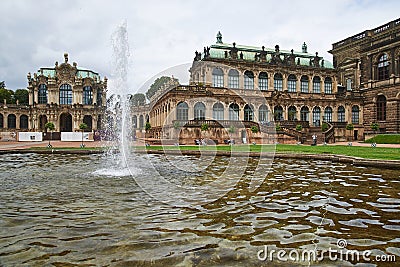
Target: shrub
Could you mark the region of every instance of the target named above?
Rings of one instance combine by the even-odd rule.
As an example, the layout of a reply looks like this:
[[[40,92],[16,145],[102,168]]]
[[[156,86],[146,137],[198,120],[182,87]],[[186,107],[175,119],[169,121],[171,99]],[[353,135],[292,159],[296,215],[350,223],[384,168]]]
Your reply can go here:
[[[251,132],[254,133],[258,133],[259,131],[258,127],[256,126],[251,126]]]

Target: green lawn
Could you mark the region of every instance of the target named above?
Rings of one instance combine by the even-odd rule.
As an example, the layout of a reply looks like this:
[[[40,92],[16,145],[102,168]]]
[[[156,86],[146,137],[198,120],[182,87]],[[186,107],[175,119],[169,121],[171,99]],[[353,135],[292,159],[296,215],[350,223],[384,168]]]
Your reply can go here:
[[[278,144],[276,147],[276,153],[295,153],[318,154],[334,154],[358,157],[370,159],[379,159],[400,160],[400,149],[396,148],[370,147],[348,146],[343,146],[329,145],[325,146],[321,145],[317,146],[301,145],[290,145]],[[273,150],[274,145],[237,145],[230,147],[232,146],[215,146],[218,151],[239,151],[243,151],[260,152],[262,149],[267,152]],[[185,150],[215,150],[215,147],[211,146],[164,146],[166,147],[158,146],[151,146],[146,148],[149,150],[174,150],[178,149]]]
[[[369,139],[364,142],[368,143],[387,144],[400,144],[400,134],[379,134],[374,137]]]

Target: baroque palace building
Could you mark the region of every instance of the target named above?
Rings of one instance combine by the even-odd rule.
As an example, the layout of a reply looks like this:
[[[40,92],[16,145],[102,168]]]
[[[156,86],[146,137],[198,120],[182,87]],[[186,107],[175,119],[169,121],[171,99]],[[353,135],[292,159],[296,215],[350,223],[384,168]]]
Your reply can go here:
[[[379,123],[380,132],[393,133],[400,133],[400,88],[399,84],[400,56],[400,20],[395,20],[379,27],[353,36],[333,44],[333,64],[316,54],[308,53],[306,44],[302,44],[301,51],[283,50],[277,45],[273,49],[224,43],[220,31],[217,36],[217,42],[209,47],[205,47],[202,52],[195,52],[195,56],[190,72],[190,85],[170,85],[152,98],[146,114],[140,109],[140,114],[136,114],[137,108],[133,109],[134,118],[149,116],[149,121],[152,127],[146,136],[158,139],[176,138],[177,132],[181,143],[191,143],[202,136],[201,126],[207,124],[210,128],[208,137],[220,142],[232,136],[226,133],[228,127],[236,126],[236,136],[239,140],[256,141],[259,134],[253,134],[250,127],[255,126],[263,132],[265,125],[278,125],[277,133],[293,140],[310,141],[312,135],[317,134],[319,141],[333,142],[343,140],[363,140],[366,135],[372,134],[371,123]],[[302,125],[302,130],[295,129],[298,124]]]
[[[64,53],[64,62],[60,64],[56,62],[54,68],[41,68],[33,74],[28,73],[27,77],[28,81],[29,101],[29,105],[12,104],[2,103],[0,107],[0,127],[3,131],[45,131],[45,124],[48,122],[53,122],[55,126],[55,132],[68,132],[79,131],[79,123],[86,123],[88,126],[87,131],[94,131],[102,128],[102,122],[106,109],[107,78],[101,79],[98,73],[90,70],[78,69],[76,62],[71,65],[68,61],[68,54]]]

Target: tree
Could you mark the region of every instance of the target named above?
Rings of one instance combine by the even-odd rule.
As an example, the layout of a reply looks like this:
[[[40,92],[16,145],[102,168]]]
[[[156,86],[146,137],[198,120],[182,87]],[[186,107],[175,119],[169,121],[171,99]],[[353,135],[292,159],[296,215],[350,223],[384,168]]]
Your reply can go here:
[[[4,88],[0,88],[0,103],[4,103],[4,101],[5,99],[8,104],[13,103],[13,101],[14,95],[13,97],[14,92],[11,90],[6,89]]]
[[[324,132],[328,130],[329,126],[326,122],[323,122],[321,126],[322,133],[323,132]]]
[[[52,147],[51,142],[52,138],[52,134],[55,128],[55,127],[54,123],[50,122],[47,122],[45,125],[46,132],[48,130],[52,131],[51,132],[51,138],[50,136],[48,147],[50,148]]]
[[[371,123],[370,127],[372,127],[370,128],[374,131],[374,135],[379,128],[379,124],[375,122],[376,123]]]
[[[161,89],[161,87],[170,82],[178,83],[179,82],[178,79],[171,77],[166,76],[162,76],[162,77],[156,79],[147,91],[146,94],[147,99],[150,100],[151,97],[155,95],[157,91]]]
[[[209,125],[205,123],[204,122],[201,126],[201,131],[205,131],[209,130]]]
[[[19,100],[18,101],[19,104],[29,104],[29,94],[28,90],[24,89],[17,89],[14,94],[15,101]]]
[[[82,141],[81,148],[84,148],[85,146],[83,142],[84,132],[84,130],[88,128],[87,124],[86,123],[82,123],[79,125],[79,129],[83,130],[82,131]]]
[[[140,106],[145,105],[146,101],[146,96],[144,94],[140,93],[137,93],[133,95],[130,99],[130,101],[131,105],[137,107],[135,106]]]
[[[146,122],[145,127],[145,131],[148,132],[151,128],[151,124],[148,122]]]
[[[354,125],[350,123],[351,124],[347,124],[346,127],[346,129],[351,131],[354,130]],[[349,138],[352,139],[352,137]]]
[[[296,127],[296,131],[300,131],[298,132],[302,131],[303,127],[301,124],[297,124]],[[298,135],[298,142],[300,142],[300,135]]]
[[[258,133],[259,131],[258,127],[253,125],[252,127],[251,125],[251,132],[254,133]]]

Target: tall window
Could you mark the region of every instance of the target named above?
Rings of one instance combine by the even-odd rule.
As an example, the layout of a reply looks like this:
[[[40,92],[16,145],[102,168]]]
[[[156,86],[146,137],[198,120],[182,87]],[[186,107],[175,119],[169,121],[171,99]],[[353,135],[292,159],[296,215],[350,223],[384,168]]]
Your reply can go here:
[[[283,90],[283,79],[282,74],[278,73],[277,72],[274,76],[274,90],[281,91]]]
[[[239,120],[239,106],[237,104],[233,103],[229,106],[229,120]]]
[[[261,72],[259,75],[259,89],[262,90],[268,90],[268,74],[264,72]]]
[[[224,75],[223,71],[219,68],[214,68],[212,74],[213,83],[213,87],[223,87],[224,85]]]
[[[300,85],[301,89],[300,87],[302,93],[308,93],[309,87],[309,81],[308,76],[304,75],[301,78]]]
[[[59,100],[61,101],[59,101],[61,105],[71,105],[72,103],[72,89],[71,85],[67,84],[63,84],[60,86],[60,90],[59,95],[60,93]]]
[[[9,115],[8,115],[7,119],[7,123],[8,129],[15,129],[16,127],[16,115],[12,114],[11,114]]]
[[[20,118],[20,129],[28,129],[28,116],[26,115],[21,115]]]
[[[319,108],[318,106],[313,108],[313,125],[316,127],[320,126],[320,119],[321,111],[320,106]]]
[[[183,102],[180,102],[177,106],[177,117],[176,115],[177,120],[184,120],[184,121],[188,120],[188,107],[187,103]]]
[[[139,118],[139,127],[140,129],[144,127],[144,119],[143,115],[140,115]]]
[[[138,125],[137,122],[137,116],[135,115],[133,115],[132,120],[132,124],[134,129],[136,129]]]
[[[215,103],[213,106],[213,119],[216,120],[224,120],[224,107],[222,103]]]
[[[254,89],[254,76],[253,72],[249,71],[245,71],[244,76],[244,89]]]
[[[201,102],[199,102],[195,104],[194,109],[194,119],[197,120],[205,120],[205,112],[206,108],[204,104]]]
[[[297,120],[297,110],[295,106],[290,106],[288,109],[288,119],[289,121],[293,121]]]
[[[234,89],[240,88],[239,87],[239,72],[237,70],[231,69],[228,73],[228,87]]]
[[[86,105],[91,105],[93,101],[92,87],[90,86],[87,86],[83,87],[83,104]]]
[[[47,86],[44,84],[40,84],[38,90],[38,104],[47,104],[48,102],[48,95]]]
[[[309,121],[309,108],[305,106],[303,106],[300,111],[300,120],[303,121]]]
[[[288,88],[288,92],[296,92],[296,87],[297,79],[295,75],[291,74],[290,76],[289,74],[287,86]]]
[[[326,77],[328,78],[325,78],[324,86],[324,90],[325,94],[331,94],[333,93],[332,88],[332,78],[330,77]]]
[[[254,116],[253,107],[251,105],[247,104],[246,104],[244,108],[244,120],[247,121],[252,121],[254,120]]]
[[[259,118],[258,118],[260,122],[267,122],[268,120],[268,107],[264,104],[259,107]]]
[[[376,105],[377,109],[377,120],[380,121],[386,120],[386,97],[383,95],[379,95],[377,99]]]
[[[0,114],[0,129],[3,128],[4,128],[4,119],[3,114]]]
[[[378,63],[378,80],[382,80],[390,78],[389,77],[389,63],[388,59],[387,54],[384,54],[379,58]]]
[[[284,120],[283,113],[283,108],[280,106],[275,106],[274,109],[274,120],[277,121],[282,121]]]
[[[320,84],[321,80],[319,76],[315,76],[313,79],[313,93],[319,93],[321,92],[320,88],[321,88]]]
[[[326,107],[324,113],[324,120],[327,122],[332,122],[332,108],[330,107]]]
[[[338,109],[338,122],[345,122],[345,108],[343,106],[339,106]]]
[[[347,91],[351,91],[352,89],[352,79],[351,78],[347,78],[346,81],[346,87]]]
[[[357,106],[353,106],[352,109],[352,123],[355,124],[359,124],[359,107]]]

